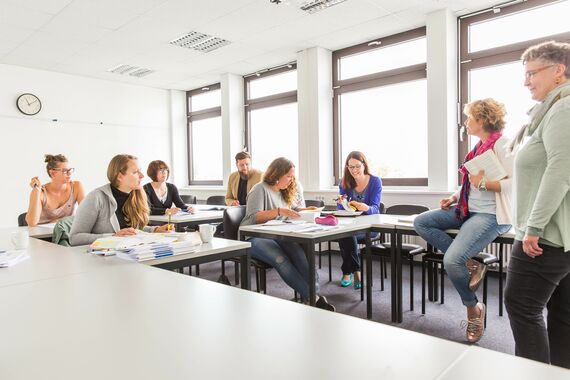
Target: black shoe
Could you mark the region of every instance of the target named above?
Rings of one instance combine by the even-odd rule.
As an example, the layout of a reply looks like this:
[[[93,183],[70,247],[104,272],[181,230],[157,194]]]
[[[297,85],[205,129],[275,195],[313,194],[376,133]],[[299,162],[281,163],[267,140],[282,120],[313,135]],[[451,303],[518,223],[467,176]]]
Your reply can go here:
[[[232,286],[232,285],[227,276],[223,275],[220,275],[217,281],[219,283],[227,285]]]
[[[315,306],[322,309],[334,312],[336,311],[336,308],[333,306],[335,305],[330,304],[324,296],[318,296]]]

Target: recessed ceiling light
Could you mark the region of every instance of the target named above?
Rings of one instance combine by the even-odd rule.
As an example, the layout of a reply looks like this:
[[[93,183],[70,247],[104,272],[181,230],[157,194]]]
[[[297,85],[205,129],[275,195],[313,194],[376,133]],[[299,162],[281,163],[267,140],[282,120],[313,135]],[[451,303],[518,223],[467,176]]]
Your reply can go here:
[[[347,0],[314,0],[306,3],[301,6],[300,9],[307,12],[312,14],[313,13],[323,10],[346,1]]]
[[[231,42],[223,39],[206,34],[194,31],[192,31],[175,39],[169,42],[169,43],[173,45],[198,51],[206,53],[230,44]]]

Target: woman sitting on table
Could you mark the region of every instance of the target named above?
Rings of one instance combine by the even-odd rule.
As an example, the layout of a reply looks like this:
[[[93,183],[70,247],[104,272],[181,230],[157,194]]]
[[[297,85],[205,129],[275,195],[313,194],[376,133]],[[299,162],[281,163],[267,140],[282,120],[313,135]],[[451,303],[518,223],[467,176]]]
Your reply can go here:
[[[357,151],[353,151],[347,156],[343,176],[339,185],[339,194],[337,209],[343,209],[343,203],[355,211],[360,211],[364,214],[379,214],[382,187],[382,183],[379,177],[370,174],[367,160],[363,153]],[[361,289],[362,285],[361,278],[358,244],[365,239],[365,233],[360,233],[349,237],[341,239],[338,241],[343,262],[341,267],[343,274],[340,284],[343,287],[348,287],[354,282],[354,289]],[[378,236],[375,232],[372,237]]]
[[[247,197],[246,214],[240,225],[248,225],[261,224],[271,220],[297,219],[301,216],[297,211],[302,210],[294,205],[300,201],[295,176],[295,165],[289,160],[282,157],[274,160],[266,170],[262,181],[253,187]],[[254,237],[249,240],[251,247],[250,251],[252,257],[274,267],[285,282],[292,288],[299,293],[303,302],[309,302],[309,290],[308,281],[310,268],[303,248],[297,243],[288,241]],[[335,312],[334,306],[328,303],[325,297],[319,296],[315,306]],[[315,274],[317,294],[318,292],[318,279]]]
[[[570,43],[546,42],[529,48],[522,55],[525,72],[525,85],[530,92],[533,100],[540,102],[531,110],[529,123],[520,131],[513,145],[519,147],[515,157],[514,197],[515,203],[513,221],[516,233],[509,264],[505,294],[505,303],[514,337],[516,355],[570,369],[570,168]],[[544,319],[545,307],[547,311],[547,323]]]
[[[169,177],[170,170],[167,164],[160,160],[155,160],[150,163],[147,169],[147,174],[153,181],[146,184],[143,187],[149,201],[151,215],[163,215],[169,213],[173,215],[182,210],[188,212],[193,212],[193,208],[185,204],[179,194],[177,187],[173,184],[166,182]]]
[[[110,182],[90,192],[78,208],[70,233],[70,242],[73,246],[90,244],[97,239],[106,236],[128,236],[135,235],[137,230],[142,229],[147,232],[166,232],[170,229],[168,224],[157,227],[151,227],[147,226],[149,218],[149,208],[146,195],[141,186],[141,181],[144,176],[138,165],[137,158],[130,155],[122,154],[116,156],[110,161],[107,171],[107,176]]]
[[[78,181],[72,181],[71,178],[74,168],[70,168],[66,157],[60,154],[56,155],[45,154],[45,158],[47,174],[52,181],[42,186],[38,176],[33,177],[30,182],[31,191],[26,219],[28,226],[35,226],[39,224],[53,223],[64,217],[72,215],[75,209],[75,205],[81,203],[85,196],[82,184]]]
[[[462,186],[456,193],[440,201],[440,209],[427,211],[415,218],[414,227],[417,233],[427,242],[444,253],[444,267],[467,309],[466,339],[472,343],[479,341],[484,332],[485,307],[484,303],[479,303],[475,292],[484,276],[487,267],[472,259],[499,235],[508,232],[511,227],[510,200],[512,169],[512,156],[507,150],[508,140],[501,132],[505,125],[504,117],[506,113],[504,105],[489,98],[466,104],[463,111],[467,117],[464,124],[468,135],[478,137],[479,141],[465,159],[466,163],[491,149],[508,175],[501,180],[493,181],[486,178],[483,169],[478,173],[468,173],[464,163],[459,169],[462,174]],[[449,229],[460,229],[455,238],[450,237],[445,231]],[[456,202],[456,207],[449,207]]]

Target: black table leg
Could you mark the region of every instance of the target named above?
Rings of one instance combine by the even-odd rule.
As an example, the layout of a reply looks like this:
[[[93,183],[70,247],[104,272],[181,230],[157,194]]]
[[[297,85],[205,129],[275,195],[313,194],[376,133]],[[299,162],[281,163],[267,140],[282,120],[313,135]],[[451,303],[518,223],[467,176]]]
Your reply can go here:
[[[396,259],[397,263],[396,268],[397,266],[397,322],[401,323],[403,319],[402,283],[402,234],[398,233],[396,234],[397,244]]]
[[[309,301],[311,306],[315,306],[316,302],[315,269],[315,251],[313,242],[309,242],[308,244],[305,244],[305,249],[307,256],[309,267]]]
[[[242,289],[250,290],[251,288],[250,269],[249,271],[250,265],[250,254],[249,249],[245,249],[245,254],[240,257],[241,281],[241,285]]]
[[[396,231],[394,230],[390,232],[390,238],[392,243],[390,248],[391,260],[391,304],[392,318],[392,322],[397,322],[397,314],[398,306],[397,301],[398,297],[397,292],[397,271],[396,244],[394,244],[396,241]]]
[[[366,291],[367,313],[367,318],[370,319],[372,318],[372,270],[371,247],[371,241],[370,232],[367,230],[365,239],[366,243],[366,264],[365,262],[366,268]]]

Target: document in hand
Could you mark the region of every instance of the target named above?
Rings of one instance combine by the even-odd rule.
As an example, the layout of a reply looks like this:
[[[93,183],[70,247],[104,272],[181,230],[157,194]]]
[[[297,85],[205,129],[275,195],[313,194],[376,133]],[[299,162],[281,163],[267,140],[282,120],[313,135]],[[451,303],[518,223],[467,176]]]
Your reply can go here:
[[[486,179],[492,181],[497,181],[504,178],[508,175],[504,168],[501,164],[493,151],[490,149],[480,155],[475,157],[469,161],[465,162],[465,166],[471,175],[477,175],[479,171],[484,170]]]

